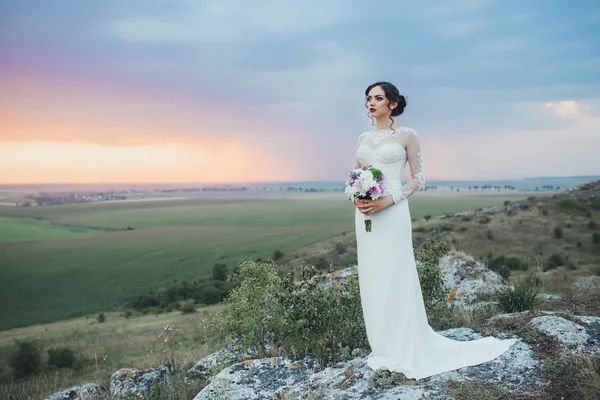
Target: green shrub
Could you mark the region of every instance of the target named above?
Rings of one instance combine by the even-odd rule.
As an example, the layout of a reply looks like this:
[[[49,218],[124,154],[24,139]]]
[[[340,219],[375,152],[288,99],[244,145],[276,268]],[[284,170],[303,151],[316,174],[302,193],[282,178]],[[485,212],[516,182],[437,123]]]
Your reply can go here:
[[[40,371],[41,363],[41,350],[36,342],[29,340],[20,342],[16,341],[16,348],[11,357],[10,364],[16,378],[24,378],[32,376],[36,374]]]
[[[221,281],[225,281],[227,278],[228,269],[226,265],[221,263],[218,263],[213,266],[212,271],[212,279]]]
[[[507,206],[511,203],[510,202],[509,200],[505,200],[503,203],[504,206]]]
[[[558,210],[563,212],[572,213],[584,213],[584,214],[588,212],[587,208],[578,200],[570,198],[561,198],[554,202],[554,207]]]
[[[232,290],[224,301],[225,307],[216,313],[212,325],[221,339],[234,341],[246,348],[256,348],[266,354],[265,341],[268,335],[272,336],[280,332],[281,316],[285,311],[275,295],[282,290],[282,281],[277,272],[277,267],[274,263],[260,262],[244,259],[239,263],[240,269],[234,277],[240,282],[240,286]],[[233,279],[230,275],[229,279]]]
[[[494,240],[493,233],[491,230],[487,230],[486,234],[488,239],[490,240]]]
[[[97,318],[97,321],[100,323],[104,323],[106,320],[106,318],[104,314],[102,313],[100,313]]]
[[[335,245],[335,251],[340,255],[346,252],[347,250],[347,246],[340,242],[336,242]]]
[[[277,249],[276,249],[273,254],[273,260],[277,261],[278,260],[282,259],[284,257],[284,253],[281,250]]]
[[[501,277],[505,279],[509,278],[512,272],[512,270],[508,267],[505,265],[503,265],[496,271]]]
[[[454,227],[452,225],[448,224],[444,224],[439,227],[440,231],[453,231]]]
[[[195,303],[194,299],[189,299],[187,300],[181,301],[178,306],[178,310],[183,314],[190,314],[196,312],[196,308],[197,306]]]
[[[439,260],[449,253],[449,247],[444,241],[437,241],[431,238],[427,238],[415,251],[415,258],[420,261],[417,265],[417,269],[421,286],[423,296],[426,307],[431,310],[434,305],[447,299],[449,291],[445,288],[441,271],[439,267]]]
[[[242,260],[237,278],[240,282],[240,286],[232,291],[224,302],[225,306],[216,313],[213,321],[206,326],[212,326],[221,340],[231,341],[245,348],[253,348],[258,350],[260,354],[266,354],[270,346],[280,349],[288,356],[299,359],[310,353],[324,361],[335,357],[339,349],[346,347],[352,348],[368,346],[364,329],[358,282],[358,274],[353,274],[340,284],[324,287],[328,279],[326,275],[320,273],[313,267],[304,267],[293,270],[281,279],[278,273],[278,267],[272,263],[258,263],[248,260]]]
[[[596,232],[594,232],[592,236],[592,240],[593,244],[600,244],[600,233]]]
[[[537,286],[526,280],[524,280],[514,285],[501,287],[494,292],[492,296],[498,303],[498,307],[505,313],[519,312],[527,310],[534,311],[541,301],[540,291]]]
[[[73,350],[68,347],[60,347],[58,348],[54,348],[48,349],[48,365],[52,367],[59,368],[73,368],[76,358],[76,354]]]
[[[564,236],[564,234],[562,228],[558,227],[555,227],[553,231],[554,237],[558,239],[562,239]]]
[[[596,221],[592,220],[590,220],[587,224],[587,228],[593,230],[597,229],[597,225]]]
[[[297,359],[309,354],[315,355],[320,362],[344,357],[343,349],[368,348],[362,309],[357,272],[339,282],[330,281],[327,274],[321,273],[313,266],[296,268],[283,277],[274,262],[259,262],[245,259],[240,262],[238,272],[227,279],[240,283],[229,294],[211,321],[204,319],[203,324],[212,328],[220,340],[238,345],[243,349],[256,349],[261,356],[277,349],[278,354]],[[415,257],[419,259],[418,271],[425,302],[428,306],[439,303],[447,298],[438,264],[440,259],[450,251],[446,243],[428,239],[415,250]]]
[[[485,216],[483,217],[479,220],[480,225],[481,224],[486,224],[490,222],[492,220],[489,217]]]
[[[428,220],[432,218],[431,215],[425,215],[424,218],[426,220]]]
[[[543,268],[544,271],[551,270],[549,269],[554,269],[560,266],[565,265],[565,260],[562,255],[558,254],[552,254],[548,259],[545,266]]]
[[[549,214],[549,210],[547,209],[542,209],[541,211],[544,216],[547,216]]]
[[[183,301],[191,299],[197,304],[203,304],[208,305],[217,304],[225,298],[231,289],[237,286],[237,282],[233,281],[227,281],[227,274],[222,263],[223,267],[213,267],[213,277],[221,278],[225,271],[225,280],[211,279],[205,277],[190,281],[171,282],[157,289],[141,295],[129,305],[132,308],[141,311],[147,310],[158,311],[165,311],[179,308],[179,304]],[[235,275],[236,267],[232,268],[232,275]]]
[[[324,271],[329,269],[330,267],[330,262],[329,262],[323,257],[319,257],[311,264],[319,270]]]
[[[502,267],[506,267],[511,270],[520,270],[526,269],[525,264],[521,259],[514,257],[499,256],[491,259],[488,263],[488,268],[491,270],[499,273],[499,271]]]

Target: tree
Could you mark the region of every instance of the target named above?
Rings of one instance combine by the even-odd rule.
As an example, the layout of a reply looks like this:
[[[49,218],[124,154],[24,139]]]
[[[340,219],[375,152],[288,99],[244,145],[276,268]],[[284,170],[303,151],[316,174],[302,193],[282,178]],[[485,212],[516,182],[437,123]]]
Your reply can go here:
[[[212,278],[215,280],[223,281],[227,280],[227,275],[228,269],[226,265],[221,263],[218,263],[213,266],[212,273]]]

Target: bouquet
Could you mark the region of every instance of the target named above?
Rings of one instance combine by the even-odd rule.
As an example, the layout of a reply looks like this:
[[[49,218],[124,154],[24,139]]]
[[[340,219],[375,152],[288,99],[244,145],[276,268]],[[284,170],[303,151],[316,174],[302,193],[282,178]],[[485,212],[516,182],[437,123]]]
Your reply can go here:
[[[384,193],[383,183],[384,177],[381,170],[366,165],[365,167],[349,171],[349,178],[346,183],[345,193],[349,196],[349,200],[357,199],[366,199],[375,200],[381,197]],[[365,228],[366,232],[371,232],[371,220],[369,215],[364,215],[365,221]]]

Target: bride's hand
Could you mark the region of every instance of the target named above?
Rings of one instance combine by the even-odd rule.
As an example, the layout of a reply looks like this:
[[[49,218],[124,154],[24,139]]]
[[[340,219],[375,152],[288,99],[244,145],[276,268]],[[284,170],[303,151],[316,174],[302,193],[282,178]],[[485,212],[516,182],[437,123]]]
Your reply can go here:
[[[355,199],[354,203],[361,213],[368,215],[370,215],[380,211],[388,207],[393,204],[393,199],[389,196],[385,196],[376,200],[369,200]]]

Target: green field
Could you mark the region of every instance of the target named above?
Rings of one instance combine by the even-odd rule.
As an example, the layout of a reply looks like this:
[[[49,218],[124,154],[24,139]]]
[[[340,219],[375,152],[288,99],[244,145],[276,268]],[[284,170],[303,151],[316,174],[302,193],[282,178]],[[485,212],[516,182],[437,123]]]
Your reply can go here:
[[[107,203],[36,207],[0,207],[0,278],[4,284],[0,297],[0,329],[59,320],[108,309],[172,279],[188,279],[208,274],[215,263],[220,262],[232,267],[244,256],[267,257],[277,248],[288,254],[313,244],[354,230],[353,205],[343,198],[316,197],[312,199],[239,199],[215,200],[193,199],[164,201]],[[414,218],[471,210],[483,206],[501,204],[509,196],[486,196],[436,197],[423,196],[411,199],[411,212]]]
[[[0,217],[0,242],[17,242],[33,240],[54,239],[75,237],[85,235],[101,233],[101,230],[86,229],[74,227],[71,228],[44,224],[34,219],[28,218],[12,218]]]

